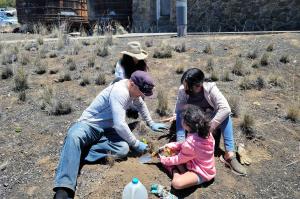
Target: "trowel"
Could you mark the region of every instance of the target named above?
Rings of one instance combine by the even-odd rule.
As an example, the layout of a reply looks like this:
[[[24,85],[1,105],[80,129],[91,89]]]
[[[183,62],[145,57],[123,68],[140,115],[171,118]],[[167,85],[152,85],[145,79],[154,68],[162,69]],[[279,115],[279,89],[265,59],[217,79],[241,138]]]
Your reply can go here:
[[[159,150],[155,152],[154,152],[150,154],[151,153],[147,153],[143,155],[140,157],[139,156],[139,160],[138,158],[139,162],[143,164],[151,162],[154,157],[158,155],[159,151]]]

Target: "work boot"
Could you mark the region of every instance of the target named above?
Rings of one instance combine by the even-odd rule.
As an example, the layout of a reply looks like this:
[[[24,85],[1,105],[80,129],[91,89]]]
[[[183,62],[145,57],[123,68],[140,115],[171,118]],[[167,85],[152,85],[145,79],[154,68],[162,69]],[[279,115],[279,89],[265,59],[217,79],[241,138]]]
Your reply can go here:
[[[56,191],[55,196],[54,194],[54,199],[65,199],[74,198],[74,192],[71,190],[63,187],[59,187],[55,189]]]
[[[222,156],[220,156],[221,163],[222,161],[226,166],[230,167],[231,171],[237,175],[239,175],[243,176],[247,175],[247,171],[246,170],[238,161],[236,157],[236,156],[231,157],[233,158],[227,159],[226,159]]]

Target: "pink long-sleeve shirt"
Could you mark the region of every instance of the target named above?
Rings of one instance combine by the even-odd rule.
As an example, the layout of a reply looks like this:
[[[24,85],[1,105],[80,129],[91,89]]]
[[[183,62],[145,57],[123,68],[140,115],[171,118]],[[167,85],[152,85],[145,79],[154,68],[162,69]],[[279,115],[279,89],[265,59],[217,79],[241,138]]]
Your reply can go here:
[[[173,151],[179,151],[178,154],[171,157],[164,157],[164,156],[160,158],[161,163],[167,166],[184,164],[185,162],[188,170],[196,173],[201,176],[203,180],[208,181],[215,177],[216,173],[215,163],[214,158],[214,147],[215,141],[211,133],[208,138],[205,139],[198,136],[197,133],[189,133],[185,141],[183,142],[173,142],[166,145],[168,147]]]

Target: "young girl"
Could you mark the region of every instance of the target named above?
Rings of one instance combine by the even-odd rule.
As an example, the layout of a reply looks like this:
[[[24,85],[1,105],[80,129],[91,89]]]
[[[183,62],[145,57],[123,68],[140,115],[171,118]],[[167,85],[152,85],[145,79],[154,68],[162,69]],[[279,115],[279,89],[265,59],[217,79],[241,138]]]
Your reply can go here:
[[[182,119],[182,123],[183,127],[187,132],[187,139],[183,142],[173,142],[165,145],[163,149],[167,149],[172,152],[175,152],[176,155],[169,157],[164,156],[160,156],[160,160],[163,165],[170,171],[173,176],[172,182],[172,186],[176,189],[182,189],[196,185],[198,185],[204,182],[209,181],[215,177],[216,173],[214,157],[214,146],[215,142],[213,137],[209,131],[209,121],[199,107],[192,105],[188,105],[187,109],[183,112]],[[187,168],[184,170],[180,169],[182,168]]]

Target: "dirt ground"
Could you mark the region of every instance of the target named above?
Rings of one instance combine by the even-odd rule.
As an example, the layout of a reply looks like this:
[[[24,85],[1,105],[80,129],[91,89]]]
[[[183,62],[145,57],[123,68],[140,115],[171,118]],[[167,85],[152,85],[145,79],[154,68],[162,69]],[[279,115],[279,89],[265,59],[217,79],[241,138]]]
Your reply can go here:
[[[233,118],[235,131],[235,144],[244,143],[253,163],[246,167],[249,175],[242,177],[234,174],[220,162],[218,154],[215,158],[216,162],[217,174],[214,181],[209,185],[177,192],[181,198],[296,198],[300,198],[300,126],[299,115],[295,122],[286,118],[290,106],[294,104],[295,110],[300,108],[299,96],[300,86],[300,34],[294,33],[285,34],[222,36],[223,35],[189,36],[181,39],[166,37],[148,37],[113,39],[113,45],[109,47],[110,54],[105,57],[96,56],[95,67],[88,67],[88,60],[94,53],[98,40],[90,40],[84,45],[73,40],[61,49],[57,49],[57,44],[53,42],[45,42],[39,46],[36,41],[32,48],[25,50],[28,45],[25,41],[7,45],[3,41],[14,40],[14,34],[0,34],[0,40],[2,48],[1,53],[12,47],[18,48],[18,61],[4,65],[0,59],[0,67],[2,71],[7,67],[13,68],[14,72],[22,65],[19,58],[23,52],[29,56],[29,63],[23,66],[28,76],[28,88],[26,92],[26,101],[20,101],[18,92],[14,92],[14,77],[0,80],[0,198],[52,198],[54,193],[52,190],[55,172],[61,147],[68,128],[72,122],[76,121],[84,110],[102,89],[106,87],[113,79],[112,70],[120,56],[119,52],[125,49],[127,42],[136,40],[141,42],[149,53],[148,63],[150,71],[156,82],[156,90],[163,89],[168,95],[169,113],[166,117],[171,115],[175,104],[177,90],[179,86],[181,74],[176,74],[176,69],[180,67],[188,68],[193,67],[198,67],[204,70],[209,78],[211,73],[207,68],[207,60],[213,59],[213,69],[219,78],[217,82],[218,87],[227,98],[238,98],[239,102],[240,113],[238,117]],[[152,183],[159,183],[170,188],[171,180],[158,163],[140,164],[137,157],[130,154],[127,160],[116,162],[112,165],[104,164],[84,165],[79,176],[76,194],[76,198],[92,199],[97,198],[105,199],[120,198],[124,187],[133,177],[138,177],[145,186],[149,190]],[[41,109],[41,94],[45,86],[52,87],[58,99],[69,102],[72,107],[72,113],[65,115],[49,115],[46,111]],[[246,77],[253,78],[260,76],[264,79],[264,87],[260,89],[253,88],[248,90],[243,90],[239,87],[245,77],[235,75],[231,73],[237,58],[241,60],[247,71]],[[173,51],[171,58],[161,59],[153,58],[153,53],[161,42],[174,46],[180,44],[185,43],[187,51],[180,53]],[[140,134],[138,126],[134,131],[137,137],[151,141],[158,147],[168,142],[173,132],[155,133],[148,129],[146,134]],[[239,126],[245,114],[252,116],[255,122],[252,126],[256,133],[254,139],[247,139],[245,135]],[[46,51],[46,57],[41,60],[47,63],[48,69],[46,73],[41,75],[35,73],[33,62],[42,48]],[[273,50],[269,52],[269,65],[256,68],[250,67],[255,61],[259,62],[269,44],[273,44]],[[164,119],[155,112],[158,105],[157,98],[145,99],[154,121]],[[106,85],[99,86],[94,83],[95,75],[100,73],[106,74]],[[284,83],[282,87],[273,85],[270,81],[272,75],[276,75],[282,79]],[[59,77],[62,72],[70,73],[72,81],[58,82]],[[71,57],[77,65],[75,70],[69,71],[65,61]],[[79,85],[83,77],[87,77],[90,81],[89,85],[83,87]],[[248,58],[248,53],[257,50],[257,58],[253,60]],[[202,52],[209,43],[212,48],[212,55]],[[284,55],[289,55],[289,63],[283,63],[278,60]],[[81,46],[78,54],[73,52],[75,44]],[[229,74],[231,81],[222,81],[225,73]],[[145,41],[154,43],[152,47],[145,47]],[[57,74],[50,74],[49,70],[58,69]],[[24,37],[18,34],[15,39],[19,40]],[[56,54],[58,57],[50,58],[50,54]],[[150,194],[148,198],[157,198]],[[224,148],[221,142],[220,147]]]

